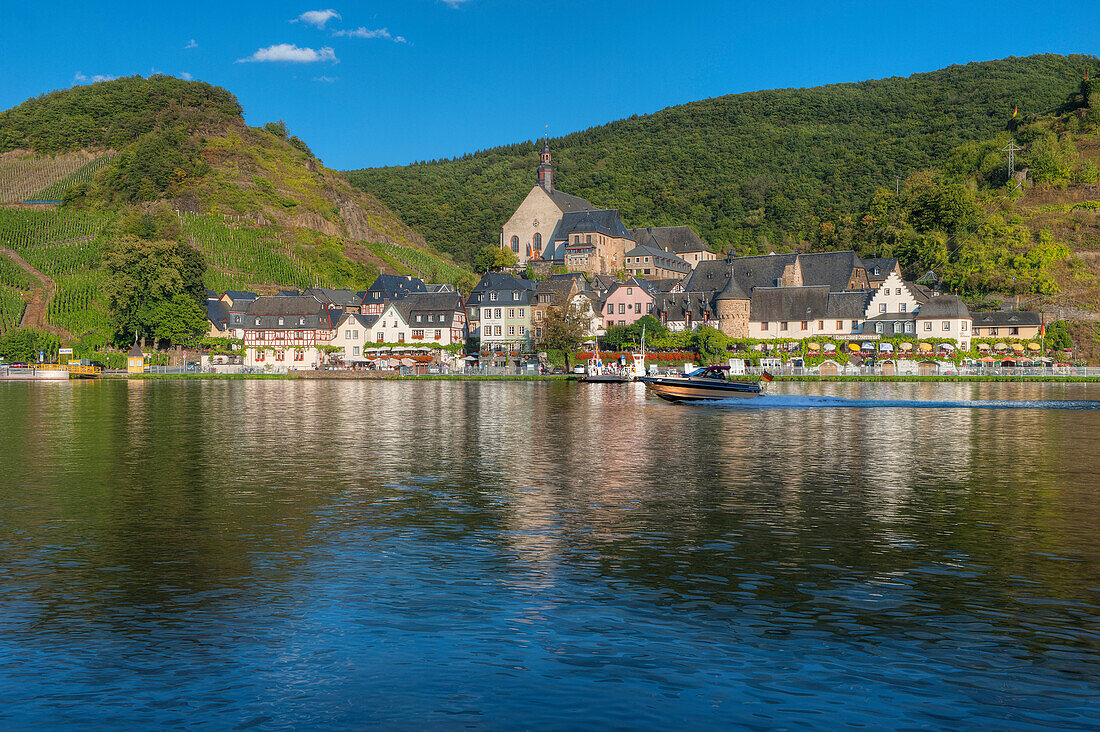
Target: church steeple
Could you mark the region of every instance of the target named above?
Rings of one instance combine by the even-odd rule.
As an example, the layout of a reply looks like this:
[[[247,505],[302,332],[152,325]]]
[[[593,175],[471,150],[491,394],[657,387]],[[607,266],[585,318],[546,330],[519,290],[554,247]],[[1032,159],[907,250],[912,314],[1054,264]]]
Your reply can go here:
[[[544,138],[544,144],[540,156],[540,164],[537,170],[538,185],[548,192],[553,191],[553,169],[551,165],[551,155],[548,138]]]

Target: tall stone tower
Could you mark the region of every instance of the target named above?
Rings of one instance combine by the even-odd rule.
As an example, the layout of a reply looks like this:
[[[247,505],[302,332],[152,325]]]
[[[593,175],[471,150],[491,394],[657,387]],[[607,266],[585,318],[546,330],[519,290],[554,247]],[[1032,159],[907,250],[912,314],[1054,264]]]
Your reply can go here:
[[[731,271],[728,283],[715,298],[715,307],[720,329],[725,335],[735,338],[745,338],[749,336],[749,324],[750,298],[737,283]]]
[[[538,185],[548,192],[553,191],[553,169],[551,165],[551,154],[548,139],[546,137],[540,156],[540,163],[537,174],[538,178]]]

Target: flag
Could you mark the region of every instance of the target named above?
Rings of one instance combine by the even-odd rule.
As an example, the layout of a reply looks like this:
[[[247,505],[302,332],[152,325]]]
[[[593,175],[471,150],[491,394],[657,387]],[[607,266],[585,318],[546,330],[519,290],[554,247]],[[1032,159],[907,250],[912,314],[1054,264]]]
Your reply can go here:
[[[761,380],[765,382],[773,382],[773,376],[766,371],[762,372]]]
[[[1018,105],[1014,107],[1014,111],[1012,117],[1012,118],[1016,118],[1017,117],[1018,109]]]

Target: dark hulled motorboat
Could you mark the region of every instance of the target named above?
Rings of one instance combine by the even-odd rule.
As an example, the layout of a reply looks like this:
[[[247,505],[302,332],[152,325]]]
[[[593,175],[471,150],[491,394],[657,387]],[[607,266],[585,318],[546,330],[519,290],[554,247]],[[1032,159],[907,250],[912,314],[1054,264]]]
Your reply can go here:
[[[764,389],[763,384],[771,380],[771,376],[765,372],[761,382],[742,381],[731,379],[726,372],[730,369],[728,365],[702,367],[682,376],[648,376],[638,379],[646,384],[646,388],[662,399],[674,402],[710,400],[753,397],[762,396]]]

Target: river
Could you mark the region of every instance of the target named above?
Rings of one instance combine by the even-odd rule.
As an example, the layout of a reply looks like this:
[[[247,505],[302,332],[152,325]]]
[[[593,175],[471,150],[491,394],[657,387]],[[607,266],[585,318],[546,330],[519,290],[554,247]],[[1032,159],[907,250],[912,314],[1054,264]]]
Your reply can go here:
[[[767,401],[716,406],[676,406],[646,396],[641,385],[582,385],[560,382],[105,381],[62,384],[0,383],[0,728],[489,728],[899,728],[1094,729],[1100,724],[1100,402],[1100,384],[902,383],[776,384]]]

